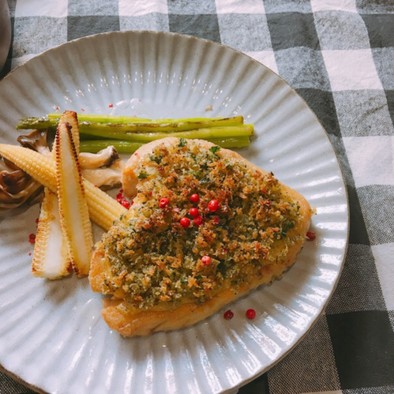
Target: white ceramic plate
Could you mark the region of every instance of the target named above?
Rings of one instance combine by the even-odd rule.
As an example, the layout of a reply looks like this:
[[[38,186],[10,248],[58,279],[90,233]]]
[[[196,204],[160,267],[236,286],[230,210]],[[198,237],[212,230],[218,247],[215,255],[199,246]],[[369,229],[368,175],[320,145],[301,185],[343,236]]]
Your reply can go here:
[[[51,283],[31,277],[28,234],[35,231],[36,206],[16,217],[2,220],[0,226],[0,364],[30,384],[52,393],[202,393],[221,392],[239,387],[267,370],[291,350],[306,333],[322,311],[334,289],[341,270],[347,245],[348,209],[345,189],[336,158],[325,132],[310,109],[286,83],[266,67],[231,49],[214,43],[190,37],[166,33],[125,32],[100,35],[77,40],[51,50],[29,61],[0,83],[0,141],[15,143],[16,132],[14,126],[20,117],[47,114],[56,108],[90,112],[126,112],[143,116],[159,117],[201,115],[209,116],[243,114],[247,121],[255,124],[257,138],[249,149],[241,151],[244,156],[265,169],[273,171],[278,178],[303,193],[317,210],[312,226],[317,235],[316,242],[307,242],[295,265],[282,279],[271,286],[261,288],[230,306],[236,315],[229,322],[219,313],[193,327],[170,333],[160,333],[144,338],[123,339],[109,329],[100,317],[101,296],[90,292],[87,280],[68,279]],[[247,320],[243,315],[248,307],[257,310],[256,320]]]

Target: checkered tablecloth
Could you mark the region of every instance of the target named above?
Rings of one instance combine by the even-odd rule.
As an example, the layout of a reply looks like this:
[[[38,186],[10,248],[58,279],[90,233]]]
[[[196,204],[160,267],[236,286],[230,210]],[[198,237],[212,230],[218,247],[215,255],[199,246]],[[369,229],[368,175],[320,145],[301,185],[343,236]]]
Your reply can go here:
[[[342,276],[325,313],[298,346],[282,361],[265,374],[241,389],[238,393],[314,393],[318,392],[343,393],[394,393],[394,109],[394,0],[84,0],[9,0],[12,29],[11,49],[1,76],[45,50],[76,38],[106,31],[147,30],[179,32],[220,42],[254,57],[279,74],[304,98],[323,124],[334,147],[343,172],[349,196],[351,222],[349,247]],[[0,374],[0,393],[26,393],[31,391],[4,374]]]

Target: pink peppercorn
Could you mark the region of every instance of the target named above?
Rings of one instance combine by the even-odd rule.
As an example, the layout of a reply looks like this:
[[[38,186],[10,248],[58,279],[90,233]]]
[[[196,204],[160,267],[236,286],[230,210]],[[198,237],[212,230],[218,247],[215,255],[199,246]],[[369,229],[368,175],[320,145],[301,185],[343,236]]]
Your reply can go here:
[[[180,223],[182,227],[186,228],[190,226],[190,219],[186,217],[184,217],[180,219]]]
[[[199,195],[195,193],[196,194],[192,194],[189,199],[190,199],[190,201],[194,203],[198,203],[199,201]]]
[[[256,311],[253,309],[248,309],[246,312],[246,317],[251,320],[253,320],[256,316]]]
[[[159,207],[163,209],[164,208],[168,206],[170,201],[169,200],[168,198],[164,197],[160,199],[159,202]]]
[[[224,319],[229,320],[230,320],[234,317],[234,313],[230,310],[226,310],[228,311],[224,312],[224,316],[223,314]]]

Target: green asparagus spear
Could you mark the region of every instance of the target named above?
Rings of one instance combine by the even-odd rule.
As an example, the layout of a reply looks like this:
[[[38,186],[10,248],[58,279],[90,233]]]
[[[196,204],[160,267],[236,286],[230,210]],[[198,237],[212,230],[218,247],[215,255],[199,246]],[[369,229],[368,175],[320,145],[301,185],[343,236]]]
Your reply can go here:
[[[21,118],[16,126],[16,129],[39,129],[56,128],[58,122],[60,118],[61,114],[57,113],[52,113],[41,117],[27,117]],[[115,116],[96,114],[78,114],[78,122],[99,123],[110,123],[117,124],[146,122],[147,124],[151,120],[146,118],[133,117]]]
[[[147,122],[151,122],[152,120],[147,118],[126,116],[113,115],[103,114],[92,114],[78,113],[78,118],[79,122],[107,123],[114,123],[118,124],[121,123],[132,123]],[[59,113],[49,113],[46,118],[51,122],[56,125],[60,118],[61,114]]]
[[[103,139],[99,140],[84,140],[80,142],[80,152],[87,152],[96,153],[110,145],[114,146],[119,153],[131,154],[145,143],[140,142],[136,142],[117,140],[110,140]],[[211,142],[224,148],[241,148],[250,146],[250,141],[249,137],[242,136],[243,137],[217,138],[207,139]]]
[[[248,146],[254,131],[253,125],[245,124],[242,116],[207,118],[209,117],[152,119],[122,116],[87,114],[78,114],[81,137],[81,151],[96,152],[109,145],[115,146],[120,153],[132,153],[143,144],[158,139],[171,136],[181,138],[196,138],[208,140],[220,146],[227,148],[240,148]],[[60,117],[60,113],[52,113],[44,117],[31,117],[21,119],[16,129],[42,129],[55,130]]]
[[[154,120],[148,119],[118,116],[100,115],[92,115],[78,114],[78,120],[81,133],[92,131],[105,133],[107,131],[120,133],[129,132],[164,132],[187,131],[202,128],[221,127],[243,125],[243,116],[238,116],[223,118],[198,118],[158,119]],[[31,117],[21,119],[15,128],[19,129],[38,129],[55,128],[59,118],[59,114],[49,114],[45,117],[37,118]]]
[[[92,114],[79,113],[78,118],[80,122],[119,124],[142,123],[162,124],[185,123],[198,123],[203,122],[203,123],[211,121],[230,119],[230,121],[234,121],[236,123],[243,123],[243,116],[235,116],[227,118],[225,117],[200,117],[178,118],[163,118],[153,119],[138,117],[124,116],[114,115]],[[56,124],[60,118],[61,114],[57,113],[51,113],[47,115],[47,119],[55,124]]]
[[[112,140],[103,139],[99,140],[86,140],[80,141],[80,151],[85,152],[96,153],[105,148],[109,146],[114,146],[118,153],[132,153],[144,144],[140,142],[135,142],[116,140]]]
[[[25,117],[19,120],[19,121],[16,126],[17,131],[18,130],[25,129],[36,129],[40,130],[45,129],[56,128],[56,123],[55,123],[47,118],[49,117],[43,116],[45,117]]]
[[[212,138],[222,138],[244,136],[253,136],[253,126],[251,125],[228,126],[207,128],[203,128],[185,131],[163,132],[146,132],[142,133],[126,132],[121,133],[117,131],[110,131],[104,128],[100,130],[96,128],[85,128],[83,124],[80,124],[80,132],[83,134],[92,136],[103,137],[110,139],[116,139],[137,142],[149,142],[161,138],[170,137],[207,139]]]

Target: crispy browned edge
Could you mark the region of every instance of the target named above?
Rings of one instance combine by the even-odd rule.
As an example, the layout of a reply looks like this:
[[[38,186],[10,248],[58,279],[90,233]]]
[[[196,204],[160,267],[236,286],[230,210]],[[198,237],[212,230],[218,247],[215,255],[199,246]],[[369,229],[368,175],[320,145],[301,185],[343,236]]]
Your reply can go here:
[[[301,236],[301,240],[290,247],[285,259],[274,264],[267,265],[262,276],[250,281],[236,291],[231,289],[226,289],[220,292],[210,300],[200,304],[192,303],[180,303],[175,306],[163,304],[149,309],[138,309],[119,298],[104,298],[102,315],[109,327],[117,331],[124,336],[143,336],[159,331],[168,331],[183,328],[196,323],[212,315],[226,305],[261,285],[267,284],[278,278],[295,263],[296,258],[304,243],[304,238]],[[99,243],[93,254],[89,278],[91,287],[93,291],[104,293],[104,279],[110,268],[102,248]],[[292,200],[297,201],[300,206],[300,220],[296,226],[288,232],[289,238],[294,234],[305,234],[309,228],[312,211],[309,204],[302,195],[285,185],[281,184],[282,189]],[[224,150],[229,155],[239,160],[245,160],[236,152]],[[211,146],[211,144],[203,141],[204,145]],[[259,168],[259,171],[265,172]]]

